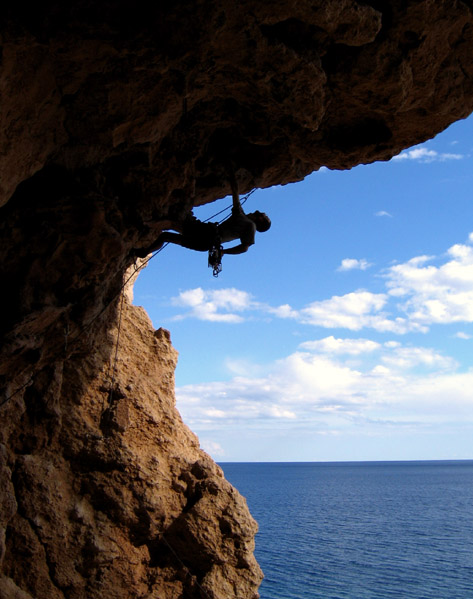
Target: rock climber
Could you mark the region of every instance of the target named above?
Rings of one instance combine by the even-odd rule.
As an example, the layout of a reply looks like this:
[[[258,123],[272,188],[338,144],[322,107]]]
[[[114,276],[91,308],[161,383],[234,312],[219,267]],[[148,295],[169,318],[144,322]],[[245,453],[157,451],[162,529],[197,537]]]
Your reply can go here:
[[[227,254],[235,255],[246,252],[250,246],[255,243],[255,232],[265,232],[270,228],[271,222],[267,214],[257,211],[245,215],[241,206],[235,178],[231,177],[230,181],[232,190],[232,211],[231,216],[220,224],[216,223],[206,223],[198,220],[191,212],[183,222],[173,222],[169,228],[178,233],[166,231],[160,234],[156,241],[146,248],[135,250],[135,255],[142,258],[162,247],[164,243],[173,243],[192,250],[201,251],[210,251],[224,243],[230,242],[239,239],[240,243],[232,247],[220,250],[222,255]]]

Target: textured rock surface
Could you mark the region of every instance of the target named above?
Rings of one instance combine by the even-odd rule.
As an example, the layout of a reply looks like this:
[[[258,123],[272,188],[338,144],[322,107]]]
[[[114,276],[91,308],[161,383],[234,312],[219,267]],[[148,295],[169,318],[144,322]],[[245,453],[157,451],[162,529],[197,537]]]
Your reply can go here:
[[[229,192],[225,165],[232,160],[241,190],[298,180],[322,165],[337,169],[392,156],[403,148],[428,138],[473,110],[473,22],[471,1],[449,0],[277,0],[273,2],[216,0],[153,3],[126,0],[28,3],[18,0],[2,10],[0,80],[0,259],[4,305],[0,327],[0,435],[0,597],[253,597],[261,574],[249,554],[254,526],[240,497],[225,483],[218,468],[202,453],[172,406],[172,371],[174,354],[164,334],[154,337],[142,313],[126,306],[123,349],[112,406],[107,406],[107,369],[114,352],[113,339],[119,316],[119,293],[133,248],[146,246],[171,219]]]
[[[223,477],[222,472],[200,448],[197,438],[182,422],[174,404],[174,370],[178,355],[171,345],[169,333],[162,329],[154,331],[143,309],[123,302],[117,360],[115,354],[118,329],[111,330],[106,342],[94,352],[65,362],[29,387],[23,410],[13,402],[5,415],[11,418],[10,447],[17,454],[14,463],[9,463],[3,443],[2,515],[8,521],[7,536],[2,538],[3,577],[0,596],[13,597],[14,584],[22,588],[17,597],[78,598],[154,597],[162,599],[182,597],[256,597],[261,575],[253,555],[256,524],[249,515],[245,501]]]

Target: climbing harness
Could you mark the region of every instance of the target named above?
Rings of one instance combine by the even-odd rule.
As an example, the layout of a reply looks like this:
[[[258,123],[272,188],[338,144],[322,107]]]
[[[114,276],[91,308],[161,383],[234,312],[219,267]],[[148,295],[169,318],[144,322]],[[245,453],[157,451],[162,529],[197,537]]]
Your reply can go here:
[[[213,276],[216,277],[222,272],[222,263],[223,249],[222,244],[221,246],[218,240],[209,250],[208,257],[208,266],[212,268]]]
[[[209,250],[208,255],[208,267],[211,267],[213,276],[217,278],[222,271],[222,264],[223,248],[221,244],[219,239],[217,239]],[[207,222],[232,208],[228,206],[202,222]],[[255,190],[254,189],[246,195],[241,202],[242,207]],[[223,217],[217,224],[220,225],[227,217]]]

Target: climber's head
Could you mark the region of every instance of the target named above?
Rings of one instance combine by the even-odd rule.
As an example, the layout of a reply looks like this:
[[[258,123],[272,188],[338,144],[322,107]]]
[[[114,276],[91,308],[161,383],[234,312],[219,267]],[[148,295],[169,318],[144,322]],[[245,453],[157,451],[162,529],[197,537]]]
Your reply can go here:
[[[247,214],[247,217],[251,219],[255,224],[258,232],[264,232],[268,230],[271,226],[271,222],[268,216],[264,213],[257,211]]]

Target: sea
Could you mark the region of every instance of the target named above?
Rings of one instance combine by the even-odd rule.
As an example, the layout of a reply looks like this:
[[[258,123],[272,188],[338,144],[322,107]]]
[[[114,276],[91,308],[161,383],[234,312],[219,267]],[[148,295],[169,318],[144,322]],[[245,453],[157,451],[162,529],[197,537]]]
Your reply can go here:
[[[473,460],[457,461],[305,463],[221,463],[225,476],[246,498],[250,511],[259,524],[255,554],[265,576],[259,592],[262,599],[473,599]]]

